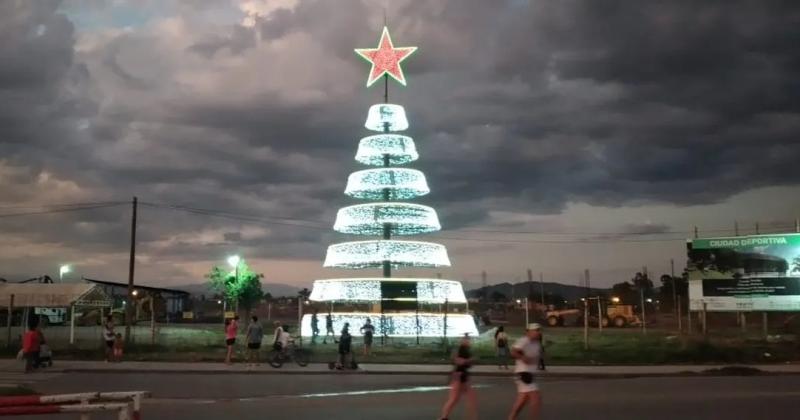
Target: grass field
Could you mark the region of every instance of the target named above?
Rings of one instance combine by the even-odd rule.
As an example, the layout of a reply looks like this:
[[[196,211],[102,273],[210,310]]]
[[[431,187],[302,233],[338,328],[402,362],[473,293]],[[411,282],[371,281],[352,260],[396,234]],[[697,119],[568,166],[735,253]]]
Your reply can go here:
[[[743,335],[737,330],[722,330],[707,338],[681,336],[664,329],[653,329],[644,334],[637,328],[605,329],[601,334],[595,329],[590,330],[588,350],[584,348],[583,330],[579,328],[551,328],[544,331],[546,359],[549,364],[679,364],[702,363],[777,363],[800,360],[800,345],[790,336],[772,343],[753,335]],[[222,361],[225,351],[222,327],[218,325],[159,326],[153,345],[149,328],[139,325],[132,330],[136,343],[126,348],[126,359],[133,360],[178,361]],[[376,338],[372,357],[360,356],[361,342],[357,337],[353,342],[359,362],[382,363],[447,363],[449,358],[440,339],[423,339],[419,346],[414,339],[392,339],[384,346],[380,346],[380,339]],[[45,332],[57,358],[93,360],[102,358],[99,328],[84,327],[77,330],[77,345],[70,347],[64,327],[51,327]],[[474,352],[480,364],[496,364],[490,330],[474,341]],[[306,337],[303,344],[311,352],[313,362],[327,362],[336,359],[337,347],[331,343],[311,345]],[[523,334],[522,328],[508,327],[507,331],[514,340]],[[4,351],[8,357],[17,353],[14,345]],[[244,350],[241,345],[238,352],[243,356]]]

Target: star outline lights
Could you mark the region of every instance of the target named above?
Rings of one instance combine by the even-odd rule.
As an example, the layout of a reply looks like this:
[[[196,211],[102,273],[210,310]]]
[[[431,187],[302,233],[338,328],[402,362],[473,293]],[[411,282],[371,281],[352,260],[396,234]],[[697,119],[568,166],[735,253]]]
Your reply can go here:
[[[357,54],[371,64],[371,67],[366,86],[369,87],[379,80],[385,75],[388,75],[403,86],[407,85],[406,79],[400,63],[417,50],[417,47],[394,47],[388,28],[384,26],[377,48],[368,48],[354,49]]]

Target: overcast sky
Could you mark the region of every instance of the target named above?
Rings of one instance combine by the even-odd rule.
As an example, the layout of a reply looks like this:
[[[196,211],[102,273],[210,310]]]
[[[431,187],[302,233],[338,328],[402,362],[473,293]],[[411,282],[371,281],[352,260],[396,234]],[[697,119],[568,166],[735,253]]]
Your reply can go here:
[[[676,1],[395,0],[387,3],[389,24],[395,45],[420,47],[403,65],[409,86],[390,85],[390,101],[405,105],[421,159],[413,165],[426,173],[432,192],[418,201],[437,208],[444,230],[428,239],[447,244],[454,267],[435,271],[409,270],[397,273],[415,276],[441,274],[475,285],[485,269],[490,283],[524,278],[527,267],[551,280],[576,284],[585,267],[591,270],[593,286],[627,280],[644,265],[657,274],[668,272],[671,257],[680,272],[685,261],[685,239],[695,224],[703,235],[732,235],[734,219],[746,233],[759,221],[762,231],[792,230],[800,211],[800,5],[762,0],[714,2]],[[146,203],[189,206],[227,212],[227,218],[141,205],[139,213],[137,282],[167,286],[198,282],[211,266],[238,252],[269,281],[309,286],[314,278],[373,274],[322,269],[327,245],[350,238],[330,231],[337,209],[355,202],[342,194],[348,174],[360,167],[353,159],[369,104],[382,101],[380,85],[364,88],[369,67],[352,49],[375,47],[383,22],[383,0],[103,0],[45,1],[5,0],[0,5],[0,214],[39,212],[44,204],[127,201],[134,195]],[[0,277],[17,280],[47,273],[56,277],[60,263],[73,264],[73,276],[126,281],[130,205],[59,213],[0,218]]]

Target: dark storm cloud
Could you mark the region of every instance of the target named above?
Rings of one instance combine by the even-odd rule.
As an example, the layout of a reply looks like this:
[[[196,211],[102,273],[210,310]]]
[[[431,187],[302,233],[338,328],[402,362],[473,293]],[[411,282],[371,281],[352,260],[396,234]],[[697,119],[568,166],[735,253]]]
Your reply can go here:
[[[800,155],[799,78],[800,9],[790,3],[743,1],[734,3],[642,2],[441,0],[391,3],[389,20],[396,45],[419,45],[421,50],[404,63],[410,86],[390,89],[392,100],[406,105],[422,159],[414,165],[426,172],[433,193],[422,201],[437,207],[445,227],[452,229],[484,223],[493,210],[556,215],[570,202],[609,206],[663,203],[682,205],[715,202],[756,187],[800,184],[795,158]],[[147,202],[181,204],[261,217],[290,217],[331,225],[337,208],[353,202],[341,195],[347,174],[357,167],[353,159],[367,105],[380,100],[379,88],[362,89],[368,66],[353,54],[353,47],[370,47],[377,41],[380,9],[370,2],[304,0],[255,19],[255,26],[186,20],[139,22],[126,30],[77,29],[53,2],[0,2],[0,191],[7,201],[63,202],[139,198]],[[237,246],[263,258],[319,258],[329,241],[343,239],[326,231],[265,224],[253,226],[244,222],[145,208],[141,228],[142,252],[193,260],[222,254]],[[123,251],[128,208],[52,216],[39,224],[3,221],[5,232],[36,241]],[[169,7],[158,2],[126,5],[153,9],[142,16],[158,16],[159,6],[186,17],[217,4],[184,2]],[[631,233],[660,233],[668,228],[658,224],[630,226]]]

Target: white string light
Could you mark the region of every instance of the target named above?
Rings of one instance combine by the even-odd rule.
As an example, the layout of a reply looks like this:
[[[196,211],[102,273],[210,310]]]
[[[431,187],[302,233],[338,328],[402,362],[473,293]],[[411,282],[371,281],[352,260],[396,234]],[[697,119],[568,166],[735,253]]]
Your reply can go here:
[[[442,337],[445,331],[444,326],[445,317],[443,313],[433,313],[398,312],[383,314],[383,325],[386,331],[386,335],[394,337]],[[334,331],[338,334],[346,322],[350,324],[349,333],[354,336],[361,336],[360,327],[365,324],[368,317],[375,328],[375,336],[381,336],[381,314],[365,312],[332,312],[331,316],[333,323]],[[446,332],[448,337],[462,337],[465,333],[477,338],[478,332],[473,317],[467,314],[459,313],[448,313],[447,318],[447,327]],[[301,334],[306,337],[310,337],[312,333],[311,323],[312,319],[312,314],[304,314],[301,325]],[[322,330],[325,321],[324,315],[318,314],[318,327]],[[419,320],[419,330],[417,326],[417,320]]]
[[[409,126],[403,106],[394,104],[384,104],[373,104],[369,109],[368,116],[365,125],[366,128],[373,131],[383,132],[388,131],[393,132],[406,130]]]
[[[430,207],[416,204],[397,202],[399,203],[384,202],[357,205],[341,208],[338,212],[333,229],[338,232],[350,234],[369,235],[382,235],[384,224],[390,224],[391,234],[396,235],[409,235],[434,232],[441,229],[436,211]]]
[[[467,302],[462,286],[459,281],[443,279],[409,278],[345,278],[343,279],[327,279],[315,280],[310,297],[311,301],[325,302],[332,301],[359,302],[377,302],[385,299],[381,293],[381,283],[385,281],[414,283],[417,297],[410,299],[422,303],[442,303],[446,301],[454,304]],[[397,298],[393,300],[407,300],[409,299]]]
[[[397,200],[411,199],[428,194],[430,191],[424,174],[420,171],[414,169],[396,168],[379,168],[353,172],[348,179],[345,194],[354,198],[380,200],[382,199]],[[388,197],[385,196],[384,191],[388,191]]]
[[[445,267],[450,266],[446,248],[440,244],[416,241],[378,240],[347,242],[330,245],[327,252],[324,267],[333,268],[345,268],[356,269],[381,267],[384,261],[390,261],[393,267]]]
[[[419,156],[412,138],[407,136],[396,134],[380,134],[366,137],[360,140],[355,160],[363,164],[373,166],[384,166],[385,162],[385,156],[388,156],[390,165],[402,165],[417,160]]]

